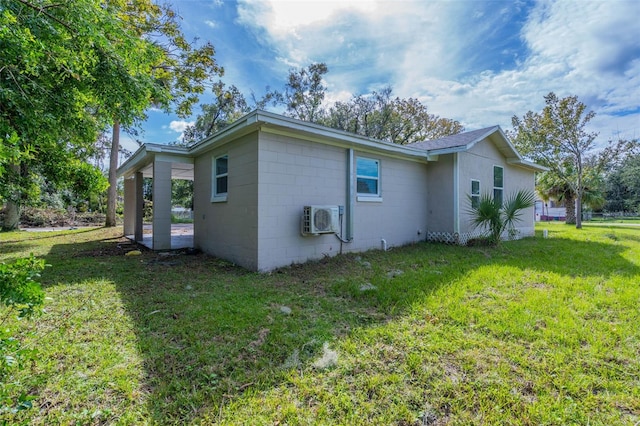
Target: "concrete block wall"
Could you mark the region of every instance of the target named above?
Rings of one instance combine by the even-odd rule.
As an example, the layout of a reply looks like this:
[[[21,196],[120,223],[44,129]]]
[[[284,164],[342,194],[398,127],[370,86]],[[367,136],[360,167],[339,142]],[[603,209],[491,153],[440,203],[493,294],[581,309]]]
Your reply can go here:
[[[257,132],[223,146],[204,153],[196,158],[194,164],[194,245],[205,252],[230,261],[250,269],[257,269],[258,233],[258,136]],[[213,159],[224,154],[228,154],[228,193],[226,201],[212,201],[213,175]]]
[[[332,234],[305,237],[301,235],[301,219],[304,205],[346,205],[346,156],[345,149],[264,132],[260,136],[259,159],[259,206],[260,210],[258,238],[259,270],[269,270],[277,267],[338,254],[340,250],[340,241]]]
[[[427,224],[428,232],[453,233],[455,220],[454,213],[454,154],[439,155],[438,161],[428,163],[427,168],[427,189],[428,195]]]
[[[259,183],[258,270],[269,270],[277,267],[338,254],[341,249],[341,244],[335,235],[301,236],[300,222],[304,205],[347,205],[347,148],[331,146],[277,134],[264,132],[260,134],[259,153]],[[360,155],[380,160],[381,202],[354,201],[354,238],[352,243],[342,245],[342,251],[362,251],[380,247],[383,237],[389,246],[400,245],[425,239],[427,170],[426,164],[402,160],[376,154],[354,151],[353,178],[355,187],[355,160]],[[346,215],[343,219],[343,235],[346,228]]]
[[[427,226],[427,164],[356,151],[354,157],[361,156],[380,160],[380,180],[381,202],[368,202],[364,196],[355,202],[354,223],[354,244],[349,246],[349,250],[359,251],[374,248],[381,248],[381,240],[385,240],[388,247],[401,245],[424,240]]]

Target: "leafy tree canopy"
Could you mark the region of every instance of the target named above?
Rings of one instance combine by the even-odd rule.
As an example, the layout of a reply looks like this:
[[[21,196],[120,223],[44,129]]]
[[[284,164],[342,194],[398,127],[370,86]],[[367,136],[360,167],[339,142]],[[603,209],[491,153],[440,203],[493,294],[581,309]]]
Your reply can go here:
[[[214,97],[214,103],[201,105],[202,113],[198,116],[194,125],[190,126],[185,130],[183,143],[189,145],[207,137],[237,120],[243,115],[250,112],[250,108],[244,96],[235,85],[227,87],[221,80],[213,85],[212,90]]]
[[[620,211],[634,211],[640,213],[640,154],[634,154],[628,156],[619,164],[615,166],[607,176],[606,183],[606,200],[605,209],[609,211],[619,212]]]
[[[161,61],[163,52],[157,45],[139,36],[135,28],[124,25],[128,6],[123,2],[100,2],[93,0],[73,0],[61,3],[48,0],[0,0],[0,49],[3,61],[0,67],[0,138],[3,148],[0,154],[0,197],[13,207],[14,218],[18,205],[29,201],[34,173],[60,185],[69,184],[68,178],[87,171],[79,162],[90,156],[98,133],[115,118],[129,125],[141,117],[151,98],[167,101],[151,70]],[[6,228],[17,224],[4,222]]]
[[[208,42],[199,47],[185,39],[179,24],[179,17],[168,4],[160,5],[150,0],[138,0],[134,2],[123,0],[111,0],[117,7],[117,15],[124,29],[134,34],[138,42],[150,44],[158,53],[157,57],[147,58],[149,67],[141,70],[141,75],[146,79],[151,79],[154,83],[154,91],[147,94],[141,105],[143,110],[137,110],[135,118],[145,117],[143,112],[152,102],[166,110],[174,109],[178,116],[183,117],[191,115],[193,106],[205,90],[207,82],[216,75],[223,75],[223,70],[214,59],[215,50],[212,44]],[[107,210],[105,226],[116,226],[116,170],[118,166],[119,140],[121,125],[131,131],[131,122],[126,121],[117,115],[113,115],[112,140],[109,167],[109,189],[107,195]]]
[[[577,95],[560,99],[552,92],[544,97],[546,105],[540,113],[529,111],[523,117],[513,116],[512,121],[514,130],[509,134],[520,153],[538,163],[550,169],[548,181],[553,182],[553,187],[564,188],[561,193],[577,200],[577,211],[575,215],[576,228],[581,228],[582,205],[589,186],[589,181],[594,182],[600,178],[607,166],[628,151],[629,141],[610,142],[606,148],[598,152],[596,146],[597,133],[588,131],[588,125],[595,115],[594,111],[587,111],[587,106],[578,100]]]
[[[329,71],[325,63],[315,63],[299,70],[291,69],[283,92],[272,92],[267,95],[286,106],[285,114],[294,118],[318,123],[330,127],[381,140],[385,140],[400,144],[407,144],[450,135],[464,131],[463,126],[457,121],[444,118],[428,113],[427,106],[413,98],[402,99],[393,96],[390,85],[379,92],[375,91],[367,95],[356,95],[346,102],[338,101],[331,105],[324,104],[326,88],[322,77]]]

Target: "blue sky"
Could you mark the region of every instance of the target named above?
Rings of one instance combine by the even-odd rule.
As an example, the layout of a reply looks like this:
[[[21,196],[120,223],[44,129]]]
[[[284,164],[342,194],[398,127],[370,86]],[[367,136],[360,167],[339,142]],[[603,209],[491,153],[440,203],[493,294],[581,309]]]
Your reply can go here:
[[[396,96],[417,98],[427,105],[431,113],[458,120],[469,130],[495,125],[510,129],[512,116],[540,110],[544,107],[543,96],[552,90],[560,97],[575,95],[597,113],[591,129],[600,132],[600,140],[640,137],[640,0],[555,1],[495,1],[473,0],[437,1],[415,0],[394,1],[248,0],[172,0],[174,7],[183,18],[182,26],[187,37],[210,41],[215,45],[217,62],[226,69],[223,82],[236,85],[249,99],[252,92],[261,97],[267,87],[281,89],[291,68],[301,68],[313,62],[325,62],[330,70],[325,77],[328,101],[345,100],[354,94],[365,94],[391,84]],[[183,119],[151,110],[140,139],[146,142],[165,143],[178,139],[185,126],[196,118]],[[124,146],[133,149],[137,146],[125,138]],[[205,103],[211,99],[205,95],[201,101]]]

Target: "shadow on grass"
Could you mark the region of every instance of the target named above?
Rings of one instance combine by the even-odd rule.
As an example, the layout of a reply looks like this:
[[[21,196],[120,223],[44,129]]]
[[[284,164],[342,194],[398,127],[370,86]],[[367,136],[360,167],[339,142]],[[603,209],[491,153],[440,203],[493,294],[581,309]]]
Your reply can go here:
[[[65,233],[69,236],[69,227],[54,231],[34,231],[32,232],[23,230],[6,232],[0,232],[0,254],[8,254],[27,251],[37,246],[41,245],[47,240],[55,239],[61,237],[61,233]],[[82,234],[95,231],[97,227],[75,230],[71,233],[75,234]],[[14,235],[20,238],[12,238]],[[11,238],[11,239],[4,240],[4,238]]]
[[[583,242],[560,238],[547,239],[533,238],[504,244],[497,248],[465,248],[424,243],[385,252],[373,251],[359,255],[347,255],[263,274],[251,273],[228,263],[205,255],[186,255],[164,256],[148,251],[139,256],[124,256],[123,239],[55,245],[46,260],[53,265],[44,284],[49,286],[71,284],[99,278],[112,281],[134,326],[139,352],[143,359],[147,409],[155,423],[187,423],[199,420],[248,391],[262,391],[283,383],[288,369],[304,367],[321,354],[322,343],[345,337],[351,330],[378,325],[406,313],[414,303],[476,268],[489,265],[511,266],[570,276],[583,275],[607,276],[613,274],[636,275],[640,269],[622,256],[625,246],[600,242]],[[364,284],[373,290],[360,290]]]

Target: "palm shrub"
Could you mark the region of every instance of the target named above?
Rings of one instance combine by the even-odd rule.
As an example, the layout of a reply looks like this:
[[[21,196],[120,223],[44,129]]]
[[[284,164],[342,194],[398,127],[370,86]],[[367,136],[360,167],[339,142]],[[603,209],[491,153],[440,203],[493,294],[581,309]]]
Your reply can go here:
[[[472,217],[472,224],[475,229],[480,228],[486,229],[488,242],[496,246],[501,240],[502,234],[506,231],[512,233],[515,229],[515,225],[520,219],[524,210],[534,205],[535,197],[533,191],[520,190],[504,198],[502,204],[489,193],[482,194],[477,202],[474,204],[469,196],[470,206],[469,212]]]

